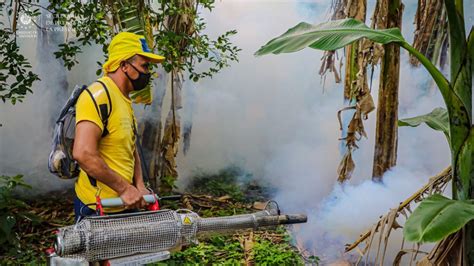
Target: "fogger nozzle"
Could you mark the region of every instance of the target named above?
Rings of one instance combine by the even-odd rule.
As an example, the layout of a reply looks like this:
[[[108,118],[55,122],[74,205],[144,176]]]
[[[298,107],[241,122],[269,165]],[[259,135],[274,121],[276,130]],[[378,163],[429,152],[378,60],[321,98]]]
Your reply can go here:
[[[198,234],[232,232],[241,229],[254,229],[267,226],[274,226],[282,224],[304,223],[308,220],[305,214],[291,215],[278,215],[277,210],[265,210],[250,214],[208,218],[202,218],[192,211],[183,212],[168,210],[94,217],[87,217],[75,225],[62,228],[58,232],[55,245],[56,252],[59,256],[83,258],[90,262],[142,253],[154,252],[173,249],[195,241]]]

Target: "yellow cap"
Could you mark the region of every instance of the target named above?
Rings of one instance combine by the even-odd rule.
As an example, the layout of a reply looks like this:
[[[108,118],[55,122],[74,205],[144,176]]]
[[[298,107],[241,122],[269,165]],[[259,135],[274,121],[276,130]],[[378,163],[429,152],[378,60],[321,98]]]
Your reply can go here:
[[[114,37],[109,45],[108,50],[109,56],[108,60],[104,63],[103,68],[104,72],[107,73],[114,72],[119,67],[121,62],[130,58],[137,54],[145,57],[149,59],[153,63],[159,63],[166,59],[162,56],[152,53],[148,46],[144,36],[128,32],[121,32]]]

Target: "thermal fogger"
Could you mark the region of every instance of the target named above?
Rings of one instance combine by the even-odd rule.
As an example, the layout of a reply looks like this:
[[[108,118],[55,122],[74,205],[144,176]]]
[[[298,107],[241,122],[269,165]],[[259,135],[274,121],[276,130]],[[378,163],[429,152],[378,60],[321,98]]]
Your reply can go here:
[[[285,224],[304,223],[308,220],[305,214],[286,215],[280,214],[277,204],[268,204],[264,210],[249,214],[207,218],[202,218],[190,210],[167,210],[147,211],[134,213],[86,217],[74,225],[60,228],[57,232],[54,250],[49,260],[49,265],[60,265],[69,264],[82,265],[81,263],[109,260],[109,264],[122,265],[144,264],[169,258],[169,252],[162,252],[172,250],[196,241],[198,235],[220,233],[229,233],[243,229],[254,229]],[[102,207],[120,206],[122,203],[120,198],[102,200]],[[151,197],[144,197],[147,202],[152,203],[157,198],[150,194]]]

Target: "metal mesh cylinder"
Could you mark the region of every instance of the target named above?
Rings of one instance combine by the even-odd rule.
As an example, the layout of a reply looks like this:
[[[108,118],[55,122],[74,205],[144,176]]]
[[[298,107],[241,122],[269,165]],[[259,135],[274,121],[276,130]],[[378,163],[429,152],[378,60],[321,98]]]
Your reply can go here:
[[[263,226],[274,226],[282,223],[299,222],[306,222],[306,215],[293,218],[287,215],[278,215],[276,210],[267,210],[249,214],[209,218],[201,218],[195,213],[191,212],[179,213],[169,210],[95,217],[88,217],[73,226],[65,227],[60,229],[57,237],[56,250],[59,256],[67,257],[84,258],[90,262],[127,256],[143,253],[148,253],[169,250],[195,241],[197,233],[223,232],[244,229],[256,229]]]
[[[75,225],[63,228],[59,231],[57,239],[57,249],[58,255],[70,255],[83,257],[90,261],[95,261],[131,255],[133,254],[153,252],[172,249],[186,243],[186,239],[182,238],[181,231],[188,227],[195,226],[194,224],[183,225],[179,216],[173,211],[159,211],[155,212],[145,212],[134,214],[130,214],[96,217],[89,217]]]
[[[66,233],[58,234],[56,242],[56,250],[60,249],[58,253],[63,254],[69,254],[80,253],[83,249],[85,247],[84,242],[85,244],[85,231],[74,230]],[[62,244],[67,242],[67,245]]]

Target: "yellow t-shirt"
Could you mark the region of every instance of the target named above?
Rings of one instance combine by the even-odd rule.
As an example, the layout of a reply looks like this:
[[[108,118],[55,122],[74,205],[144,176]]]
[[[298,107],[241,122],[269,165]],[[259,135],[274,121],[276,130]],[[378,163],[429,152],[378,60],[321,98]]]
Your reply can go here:
[[[99,79],[106,85],[109,92],[112,104],[112,112],[108,119],[107,129],[109,133],[104,137],[100,139],[99,146],[100,155],[108,166],[131,184],[133,180],[135,160],[134,156],[135,146],[135,136],[132,125],[135,123],[131,101],[125,97],[110,77],[105,76]],[[101,199],[119,197],[119,195],[111,188],[97,180],[97,187],[93,186],[85,172],[81,170],[75,185],[75,190],[78,197],[84,204],[95,203],[95,196],[99,188]],[[80,96],[76,104],[76,124],[85,120],[93,122],[99,126],[103,132],[104,127],[100,116],[89,93],[85,90]],[[93,95],[97,105],[106,104],[110,108],[109,102],[106,91],[100,83],[95,82],[88,87]],[[116,208],[107,210],[111,212],[120,211],[124,208]],[[91,208],[96,208],[93,204]]]

